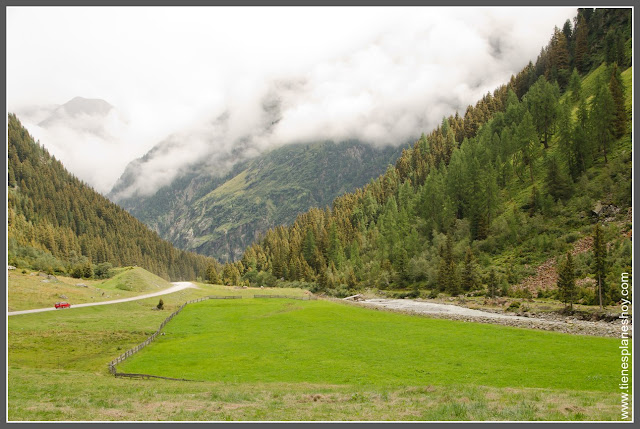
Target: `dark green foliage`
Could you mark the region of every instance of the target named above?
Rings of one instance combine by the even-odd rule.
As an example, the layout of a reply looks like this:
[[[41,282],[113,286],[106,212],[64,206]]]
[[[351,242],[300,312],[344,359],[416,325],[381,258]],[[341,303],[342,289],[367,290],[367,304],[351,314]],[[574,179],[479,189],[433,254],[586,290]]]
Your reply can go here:
[[[111,263],[107,262],[102,262],[104,263],[97,264],[93,271],[94,271],[94,277],[98,279],[105,279],[109,278],[113,276],[113,272],[112,269],[113,267]]]
[[[566,258],[559,266],[557,271],[558,273],[558,277],[557,284],[559,299],[566,304],[569,304],[573,310],[573,304],[575,300],[576,294],[575,271],[571,253],[567,252]]]
[[[571,101],[576,104],[582,97],[582,85],[580,76],[575,68],[574,68],[570,78],[569,85],[569,90],[571,94]]]
[[[175,279],[194,279],[204,273],[209,258],[176,249],[159,237],[117,205],[112,203],[66,171],[62,164],[53,157],[40,145],[36,143],[14,114],[10,114],[8,120],[8,157],[10,174],[8,180],[8,233],[10,240],[10,257],[29,254],[25,249],[33,248],[49,254],[55,259],[71,266],[67,272],[78,278],[91,278],[95,275],[93,263],[100,267],[98,276],[105,276],[104,262],[114,266],[137,265],[163,277]],[[22,259],[27,266],[36,263],[37,256]],[[13,187],[11,176],[15,179]]]
[[[589,117],[589,130],[598,150],[602,151],[606,163],[607,161],[607,154],[615,138],[616,114],[616,107],[612,96],[608,86],[599,79],[596,88],[596,93],[591,102]]]
[[[588,26],[584,14],[578,14],[578,23],[575,32],[576,39],[575,40],[575,44],[574,63],[578,71],[582,73],[586,72],[588,65],[587,61],[588,45]]]
[[[548,148],[549,139],[555,133],[555,121],[557,117],[557,105],[560,92],[558,86],[549,83],[542,75],[528,92],[526,98],[526,102],[539,136],[545,148]],[[566,79],[568,80],[568,73]]]
[[[558,160],[556,156],[548,156],[547,161],[545,183],[548,194],[551,195],[554,201],[565,200],[570,197],[571,192],[571,188],[570,184],[571,180],[566,172],[564,171],[563,166]]]
[[[601,228],[600,223],[597,223],[593,235],[593,251],[594,255],[593,264],[593,272],[596,280],[598,301],[601,309],[606,302],[608,287],[606,279],[607,277],[607,248],[602,228]]]
[[[459,278],[457,274],[456,265],[453,254],[453,243],[450,235],[448,235],[445,244],[441,250],[441,259],[437,278],[438,288],[440,291],[444,291],[452,295],[456,295],[460,292],[459,285]]]
[[[609,82],[609,88],[615,107],[614,132],[614,136],[618,138],[624,135],[626,131],[628,122],[624,96],[624,89],[618,65],[617,63],[613,65],[611,73],[611,78]]]
[[[492,267],[487,278],[487,295],[492,298],[495,298],[496,294],[498,291],[498,281],[495,270]]]
[[[466,292],[474,290],[478,288],[479,284],[478,276],[475,258],[472,251],[470,247],[468,247],[465,253],[464,264],[463,266],[461,284],[462,290]]]

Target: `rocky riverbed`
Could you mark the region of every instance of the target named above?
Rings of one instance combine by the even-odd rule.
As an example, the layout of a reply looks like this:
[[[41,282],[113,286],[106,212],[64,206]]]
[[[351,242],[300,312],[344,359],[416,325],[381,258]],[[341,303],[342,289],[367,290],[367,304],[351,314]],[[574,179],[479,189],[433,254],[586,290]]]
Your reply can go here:
[[[355,305],[371,308],[383,309],[405,313],[423,315],[434,318],[440,318],[471,322],[490,323],[516,327],[554,331],[572,334],[611,337],[621,337],[621,323],[619,319],[611,322],[597,321],[583,321],[571,316],[565,317],[554,313],[517,315],[512,313],[492,312],[472,309],[451,304],[445,304],[405,299],[384,299],[377,298],[357,301],[343,301],[351,302]],[[628,335],[631,337],[631,330]]]

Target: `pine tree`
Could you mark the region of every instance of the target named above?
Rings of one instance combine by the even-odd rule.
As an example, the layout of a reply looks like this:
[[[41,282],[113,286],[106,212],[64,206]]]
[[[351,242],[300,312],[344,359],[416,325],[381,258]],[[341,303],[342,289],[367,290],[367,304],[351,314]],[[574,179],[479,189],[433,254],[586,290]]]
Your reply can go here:
[[[557,75],[557,80],[560,87],[562,89],[566,88],[569,78],[569,54],[567,38],[563,32],[556,28],[551,43],[551,62],[552,66],[555,70],[555,74]]]
[[[575,103],[581,99],[582,95],[582,82],[579,74],[578,73],[576,68],[574,68],[570,78],[569,85],[569,90],[571,93],[571,100]]]
[[[575,33],[575,45],[574,62],[577,69],[580,73],[584,73],[587,71],[588,63],[587,57],[588,53],[588,26],[585,17],[582,13],[579,13],[577,26],[574,31]]]
[[[497,290],[498,284],[496,273],[494,268],[491,268],[489,275],[487,280],[488,294],[492,299],[495,298]]]
[[[592,136],[598,147],[602,152],[606,164],[608,150],[614,138],[615,128],[616,109],[613,98],[609,89],[600,79],[598,79],[596,93],[591,102],[591,108],[589,116],[590,130]]]
[[[561,163],[557,160],[556,156],[550,156],[547,160],[547,171],[545,179],[545,182],[547,193],[553,197],[554,201],[565,200],[570,196],[571,190],[569,183],[570,180],[562,168]]]
[[[533,124],[532,115],[527,111],[519,125],[517,126],[515,138],[517,143],[518,151],[514,153],[515,159],[514,164],[529,168],[530,178],[532,185],[534,182],[534,177],[533,172],[534,164],[538,154],[538,135]]]
[[[615,116],[614,123],[615,137],[618,138],[625,134],[627,126],[627,115],[624,96],[624,92],[621,75],[617,64],[614,64],[612,69],[611,76],[609,83],[609,88],[615,107]]]
[[[598,222],[594,230],[593,243],[593,249],[594,255],[593,268],[598,290],[598,297],[600,308],[603,309],[603,296],[606,296],[607,288],[606,280],[607,268],[607,253],[606,244],[601,226]]]
[[[567,252],[566,256],[566,260],[559,264],[557,285],[560,299],[566,304],[569,304],[572,311],[575,298],[576,287],[575,280],[575,271],[572,257],[570,252]]]
[[[468,247],[465,253],[465,256],[463,270],[461,284],[463,290],[468,291],[476,289],[478,283],[475,260],[473,253],[470,247]]]
[[[459,283],[460,285],[460,279],[456,267],[456,262],[453,253],[453,243],[451,235],[447,235],[446,241],[444,245],[441,249],[441,260],[438,272],[438,277],[437,279],[439,290],[446,292],[453,296],[458,294],[460,290]]]
[[[219,284],[220,280],[215,264],[210,264],[207,266],[206,273],[206,278],[209,283],[214,284]]]
[[[526,96],[527,105],[532,117],[533,122],[546,150],[551,137],[554,133],[555,129],[555,123],[557,116],[557,108],[559,96],[559,90],[558,86],[550,83],[542,76],[541,76],[530,89]]]

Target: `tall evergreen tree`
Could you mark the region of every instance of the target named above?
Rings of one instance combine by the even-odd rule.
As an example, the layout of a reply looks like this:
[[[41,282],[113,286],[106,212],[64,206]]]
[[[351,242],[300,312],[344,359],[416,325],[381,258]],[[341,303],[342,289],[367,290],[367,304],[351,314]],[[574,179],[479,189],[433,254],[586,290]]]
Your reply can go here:
[[[594,255],[593,268],[597,286],[598,297],[600,308],[603,309],[603,299],[606,295],[607,289],[606,279],[607,269],[607,249],[602,228],[598,222],[594,230],[593,241],[593,249]]]
[[[565,173],[561,163],[558,160],[556,156],[549,156],[547,159],[547,170],[545,180],[546,189],[549,195],[551,195],[554,201],[565,200],[570,196],[571,188],[569,183],[570,179]]]
[[[478,284],[478,279],[475,258],[473,254],[472,250],[469,246],[465,253],[464,264],[462,273],[461,286],[463,291],[468,291],[476,289]]]
[[[619,68],[617,63],[612,66],[611,77],[609,83],[609,88],[615,107],[615,116],[614,123],[615,137],[618,138],[625,134],[627,125],[627,113],[625,104],[623,84]]]
[[[559,96],[559,88],[555,85],[547,81],[543,76],[540,77],[527,93],[526,100],[528,109],[532,116],[533,122],[545,148],[547,150],[550,138],[554,133],[557,114],[557,107]]]
[[[574,31],[575,33],[575,41],[574,62],[575,66],[580,73],[586,73],[588,66],[588,61],[587,57],[588,53],[588,27],[584,13],[579,13],[577,25]]]
[[[568,88],[571,93],[571,100],[575,103],[579,101],[582,97],[582,82],[579,74],[578,73],[576,68],[574,68],[570,78],[569,84],[569,88]]]
[[[492,299],[495,298],[497,292],[498,284],[496,273],[494,268],[491,268],[487,279],[488,297],[489,295]]]
[[[441,250],[441,260],[438,272],[437,283],[438,281],[438,289],[446,292],[452,295],[456,295],[459,291],[458,283],[459,283],[456,271],[456,265],[453,254],[453,245],[451,236],[447,234],[447,238],[445,244]]]
[[[607,161],[607,154],[614,139],[615,129],[616,109],[612,95],[607,85],[604,84],[601,79],[597,80],[596,93],[591,102],[591,107],[589,117],[591,135],[596,143],[598,149],[602,151],[604,158],[606,164]]]
[[[557,285],[560,299],[566,304],[570,305],[571,310],[573,310],[573,305],[575,298],[576,289],[575,278],[576,276],[572,257],[570,252],[566,252],[566,258],[560,265],[559,263]]]

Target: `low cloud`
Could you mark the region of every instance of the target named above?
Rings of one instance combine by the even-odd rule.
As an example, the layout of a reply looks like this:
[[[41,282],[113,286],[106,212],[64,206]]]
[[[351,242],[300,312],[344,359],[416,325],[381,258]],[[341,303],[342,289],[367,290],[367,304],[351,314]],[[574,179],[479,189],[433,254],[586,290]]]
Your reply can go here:
[[[161,49],[148,45],[150,61],[142,65],[125,53],[118,58],[131,58],[133,67],[111,71],[115,79],[122,75],[123,88],[100,87],[115,97],[108,100],[125,120],[106,124],[106,135],[88,132],[85,127],[96,127],[87,117],[85,125],[76,124],[66,130],[42,132],[41,141],[55,148],[68,168],[102,192],[107,192],[131,159],[138,158],[118,186],[118,197],[148,196],[196,165],[208,165],[213,174],[225,174],[234,163],[286,144],[329,139],[337,141],[354,138],[378,146],[407,144],[437,125],[446,116],[459,112],[505,82],[538,54],[557,26],[575,15],[575,9],[557,8],[348,8],[340,9],[274,8],[241,11],[230,7],[199,19],[178,8],[174,16],[160,15],[156,25],[170,22],[176,30],[165,38],[156,32]],[[129,44],[139,47],[134,36]],[[109,60],[109,51],[102,54]]]

